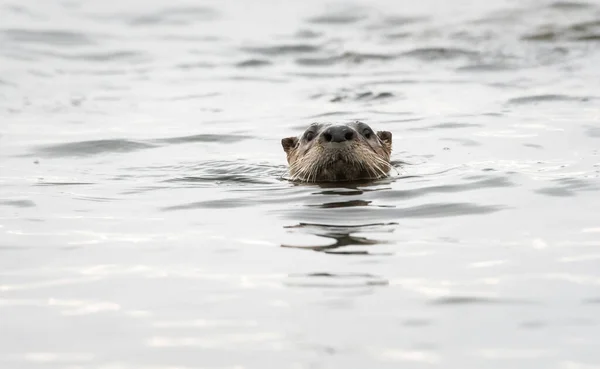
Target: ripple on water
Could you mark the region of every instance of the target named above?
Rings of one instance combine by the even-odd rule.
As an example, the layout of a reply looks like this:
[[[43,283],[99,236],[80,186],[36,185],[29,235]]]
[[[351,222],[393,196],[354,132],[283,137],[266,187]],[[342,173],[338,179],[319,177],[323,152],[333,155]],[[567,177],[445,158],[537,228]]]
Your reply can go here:
[[[430,61],[449,60],[453,59],[462,58],[472,59],[477,57],[481,54],[477,51],[457,48],[447,47],[439,47],[437,48],[416,48],[412,50],[402,53],[401,56],[417,58],[424,61]]]
[[[216,67],[217,67],[217,65],[212,63],[201,61],[198,62],[180,63],[176,65],[176,68],[185,70],[204,69],[212,69]]]
[[[569,197],[576,196],[578,192],[598,191],[600,188],[597,183],[593,181],[575,178],[561,178],[553,180],[553,183],[558,184],[554,187],[547,187],[535,190],[536,193],[556,197]]]
[[[347,10],[345,11],[333,12],[310,18],[306,21],[309,23],[320,25],[345,25],[354,24],[366,19],[367,15],[363,11],[357,10]]]
[[[448,129],[471,128],[478,128],[484,126],[480,124],[470,123],[447,122],[449,123],[442,123],[428,126],[418,127],[409,128],[409,130],[414,131],[424,131],[436,129]]]
[[[380,199],[371,203],[357,202],[350,199],[346,201],[340,201],[333,206],[321,206],[317,207],[306,205],[301,208],[287,209],[278,212],[285,218],[308,223],[316,223],[329,222],[333,219],[343,219],[346,224],[360,223],[363,219],[370,219],[376,221],[385,221],[391,219],[403,220],[414,219],[430,219],[465,216],[492,214],[510,208],[504,205],[491,205],[466,202],[440,202],[403,207],[395,205],[382,204]]]
[[[377,19],[376,23],[369,27],[371,29],[388,28],[392,28],[403,27],[407,25],[410,25],[427,21],[429,18],[427,17],[395,15],[385,16],[381,19]]]
[[[353,254],[382,254],[373,251],[369,252],[367,249],[378,244],[386,243],[386,241],[378,240],[363,236],[354,236],[355,233],[384,232],[385,233],[392,232],[397,223],[380,223],[349,225],[337,225],[313,223],[302,223],[284,228],[303,233],[320,237],[324,239],[323,243],[315,245],[313,241],[310,245],[298,245],[282,244],[281,247],[302,249],[342,255]],[[342,249],[355,246],[366,247],[358,250],[346,251]]]
[[[83,182],[57,181],[42,181],[44,182],[40,182],[33,184],[36,186],[46,186],[50,187],[59,186],[84,186],[96,184],[93,182]]]
[[[50,57],[63,60],[72,61],[81,61],[101,63],[104,62],[127,62],[136,64],[147,61],[149,60],[149,56],[146,52],[131,50],[109,50],[107,51],[101,51],[78,53],[69,53],[54,51],[35,51],[34,53],[40,56]]]
[[[323,33],[311,30],[306,29],[302,29],[300,30],[294,34],[294,38],[307,39],[315,39],[320,37],[324,34]]]
[[[389,281],[382,277],[370,274],[356,273],[337,274],[329,273],[309,273],[307,274],[291,274],[284,284],[290,287],[319,288],[350,288],[374,286],[385,286],[389,284]]]
[[[33,201],[29,200],[0,200],[0,206],[8,206],[22,208],[26,208],[35,207],[36,205]]]
[[[590,21],[574,23],[568,26],[548,25],[544,25],[533,31],[522,36],[522,40],[544,42],[551,42],[563,40],[568,41],[579,41],[583,42],[590,41],[600,41],[600,20],[596,19]]]
[[[124,153],[159,147],[165,145],[183,144],[200,142],[225,144],[234,143],[251,138],[250,136],[235,134],[198,134],[194,135],[144,140],[112,139],[83,141],[43,146],[36,149],[30,154],[25,156],[35,156],[39,155],[49,157],[82,157],[108,153]]]
[[[360,200],[349,200],[349,201],[327,202],[328,203],[316,204],[311,204],[305,206],[309,207],[322,208],[322,209],[333,208],[352,207],[365,206],[372,204],[372,201]]]
[[[262,67],[267,66],[272,64],[270,61],[262,59],[248,59],[243,61],[236,63],[236,67],[243,68]]]
[[[191,210],[194,209],[222,209],[235,208],[246,207],[251,206],[257,204],[257,201],[249,200],[243,197],[239,198],[231,198],[211,200],[202,201],[183,204],[179,205],[169,206],[161,208],[162,211]]]
[[[193,7],[178,7],[166,8],[159,11],[139,16],[132,17],[128,23],[134,26],[153,26],[176,25],[187,25],[199,22],[211,21],[218,18],[219,14],[216,10],[208,7],[195,6]]]
[[[374,101],[387,100],[394,98],[396,96],[390,92],[373,92],[369,91],[359,92],[352,92],[349,90],[337,93],[333,96],[328,97],[329,102],[335,103],[344,102],[349,100],[358,102],[365,101],[370,102]],[[313,98],[321,97],[324,95],[320,94],[318,95],[314,95]]]
[[[455,193],[464,192],[486,188],[504,188],[513,187],[516,185],[505,177],[498,176],[483,178],[477,177],[465,179],[472,179],[472,181],[458,184],[450,184],[430,186],[422,186],[414,189],[400,190],[393,190],[391,189],[378,193],[378,198],[383,199],[405,199],[414,198],[436,193]]]
[[[124,139],[107,139],[105,140],[96,140],[76,142],[44,146],[37,149],[28,156],[61,157],[81,157],[90,156],[107,153],[123,153],[152,148],[156,145]]]
[[[12,41],[20,43],[31,43],[58,46],[87,46],[95,44],[95,40],[88,35],[79,32],[62,30],[53,30],[49,29],[41,30],[19,29],[16,28],[12,29],[8,29],[0,30],[0,34]]]
[[[173,172],[178,173],[186,173],[186,175],[168,178],[161,181],[158,187],[145,187],[137,189],[132,193],[161,189],[171,189],[175,186],[188,188],[203,187],[226,186],[231,187],[231,191],[237,189],[239,190],[249,185],[253,185],[248,191],[254,190],[259,192],[281,186],[282,182],[281,178],[287,167],[283,165],[276,165],[265,163],[249,163],[242,161],[229,161],[216,160],[201,162],[183,166],[128,168],[126,170],[137,172],[139,176],[144,172],[169,174]],[[266,202],[262,197],[252,198],[247,196],[239,199],[227,198],[181,204],[161,208],[165,211],[180,210],[202,208],[229,208],[237,206],[241,207]],[[265,185],[268,187],[260,186],[255,185]]]
[[[505,71],[513,69],[516,69],[516,66],[506,62],[497,61],[499,62],[479,62],[468,65],[462,66],[456,68],[457,71],[468,72],[482,72],[501,71]]]
[[[228,143],[234,143],[253,138],[252,136],[235,134],[198,134],[194,135],[157,139],[151,141],[153,142],[159,143],[176,144],[186,143],[203,142]]]
[[[341,116],[348,116],[353,114],[353,112],[349,111],[331,111],[329,112],[316,114],[305,117],[307,119],[316,119],[332,117]],[[298,125],[291,128],[295,129],[298,129],[304,131],[308,126],[308,124],[301,124],[303,125]]]
[[[396,219],[403,218],[435,218],[461,216],[472,215],[477,215],[494,213],[508,208],[507,206],[501,205],[481,205],[473,203],[464,202],[460,203],[440,203],[420,205],[411,207],[391,209],[382,209],[383,213],[388,213],[388,216],[396,217]]]
[[[259,54],[272,57],[272,56],[291,55],[299,54],[312,53],[319,51],[321,47],[317,45],[300,43],[298,44],[285,44],[262,47],[243,47],[242,51]]]
[[[358,64],[372,61],[376,61],[380,62],[387,61],[397,58],[397,55],[392,54],[372,53],[364,53],[349,51],[347,51],[340,54],[317,57],[301,57],[296,59],[296,63],[299,65],[308,66],[330,66],[343,63]]]
[[[548,5],[550,8],[553,8],[561,10],[572,10],[589,9],[594,7],[595,6],[591,4],[586,2],[570,1],[558,1],[552,3]]]
[[[449,306],[458,305],[485,304],[499,304],[504,305],[511,304],[529,304],[533,302],[526,300],[521,300],[505,298],[486,297],[478,296],[448,296],[435,299],[429,302],[434,305],[445,305]]]
[[[591,100],[594,98],[587,96],[572,96],[560,94],[544,94],[540,95],[536,95],[524,96],[510,99],[506,102],[509,104],[521,105],[524,104],[535,104],[547,102],[586,102]]]

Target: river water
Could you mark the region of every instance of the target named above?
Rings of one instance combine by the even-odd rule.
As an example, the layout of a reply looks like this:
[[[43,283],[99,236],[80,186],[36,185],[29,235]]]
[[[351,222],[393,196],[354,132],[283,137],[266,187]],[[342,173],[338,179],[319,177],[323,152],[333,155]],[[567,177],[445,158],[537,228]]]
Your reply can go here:
[[[0,368],[120,369],[411,368],[427,367],[600,369],[600,90],[600,2],[432,0],[413,1],[184,1],[0,0]],[[344,122],[357,119],[393,133],[395,169],[389,178],[369,183],[301,185],[285,181],[286,162],[280,139],[301,133],[311,122]]]

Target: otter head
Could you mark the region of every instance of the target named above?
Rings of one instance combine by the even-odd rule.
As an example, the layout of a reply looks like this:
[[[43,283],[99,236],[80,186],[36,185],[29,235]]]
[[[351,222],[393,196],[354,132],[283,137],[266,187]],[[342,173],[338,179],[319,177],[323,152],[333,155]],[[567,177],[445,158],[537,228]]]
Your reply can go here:
[[[373,179],[385,177],[390,169],[390,157],[392,149],[392,134],[387,131],[380,131],[376,133],[366,124],[358,121],[352,123],[337,125],[318,123],[311,124],[301,136],[284,138],[281,142],[287,158],[291,180],[310,182],[349,181],[364,179]]]

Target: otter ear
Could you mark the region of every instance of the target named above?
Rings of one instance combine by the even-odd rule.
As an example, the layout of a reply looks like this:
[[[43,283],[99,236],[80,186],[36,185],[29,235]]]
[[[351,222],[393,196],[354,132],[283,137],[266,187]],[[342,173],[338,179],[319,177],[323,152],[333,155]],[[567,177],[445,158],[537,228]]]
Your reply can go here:
[[[379,131],[378,130],[377,135],[382,142],[385,148],[389,151],[391,151],[392,145],[392,133],[388,131]]]
[[[282,146],[285,152],[288,153],[292,150],[294,149],[298,142],[298,138],[296,137],[286,137],[288,138],[283,138],[281,141]]]

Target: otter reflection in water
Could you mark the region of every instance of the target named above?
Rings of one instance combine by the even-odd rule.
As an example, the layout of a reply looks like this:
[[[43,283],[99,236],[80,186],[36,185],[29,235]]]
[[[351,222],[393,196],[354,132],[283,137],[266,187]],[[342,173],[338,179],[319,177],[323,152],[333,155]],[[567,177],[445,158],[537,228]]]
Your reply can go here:
[[[392,134],[387,131],[380,131],[376,133],[365,123],[356,121],[348,124],[336,125],[321,123],[312,123],[300,137],[290,137],[282,139],[281,143],[286,154],[289,167],[290,179],[294,181],[315,182],[350,181],[365,179],[374,179],[386,177],[391,168],[390,159],[392,148]]]

